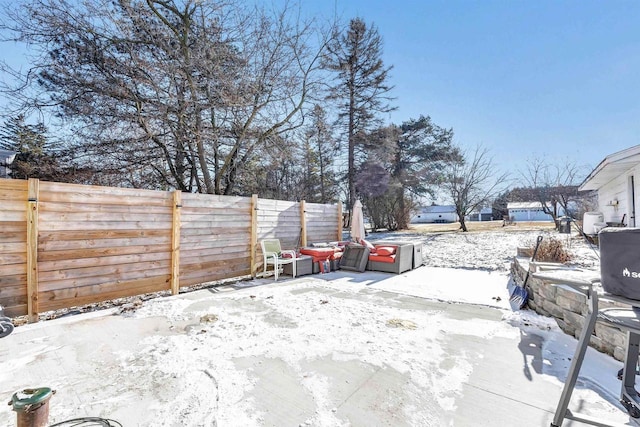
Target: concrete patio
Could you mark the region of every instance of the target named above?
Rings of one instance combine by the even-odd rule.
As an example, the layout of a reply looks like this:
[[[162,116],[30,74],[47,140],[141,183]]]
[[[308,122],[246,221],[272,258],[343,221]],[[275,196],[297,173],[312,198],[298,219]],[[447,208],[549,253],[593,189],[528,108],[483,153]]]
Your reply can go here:
[[[0,393],[8,401],[14,391],[27,387],[50,386],[58,391],[50,401],[50,423],[83,416],[99,416],[119,421],[124,426],[546,426],[550,425],[576,341],[560,332],[552,321],[527,311],[515,313],[508,308],[507,275],[500,273],[423,267],[403,274],[337,272],[277,281],[263,279],[147,301],[121,313],[115,309],[78,315],[21,327],[0,342]],[[614,375],[622,364],[589,348],[584,375],[570,406],[587,414],[629,425],[638,425],[617,403],[619,384]],[[15,425],[15,415],[6,404],[0,411],[0,425]],[[452,294],[464,295],[457,302]],[[565,420],[565,426],[580,425]]]

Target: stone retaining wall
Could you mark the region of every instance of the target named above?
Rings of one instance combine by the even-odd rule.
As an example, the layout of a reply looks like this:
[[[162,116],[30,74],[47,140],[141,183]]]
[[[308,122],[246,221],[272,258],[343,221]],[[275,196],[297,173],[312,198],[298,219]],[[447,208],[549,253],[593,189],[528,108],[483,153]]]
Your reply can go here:
[[[531,266],[531,272],[526,286],[529,296],[528,307],[542,315],[555,318],[558,325],[564,332],[578,339],[585,321],[585,317],[588,312],[586,295],[566,285],[560,285],[534,278],[531,274],[542,269],[546,271],[553,270],[567,270],[566,266],[559,264],[530,262],[526,254],[519,249],[518,255],[511,264],[511,276],[518,285],[522,285],[527,273],[527,269]],[[620,361],[624,361],[627,333],[598,321],[590,341],[590,345],[600,351],[608,354]],[[625,306],[600,297],[599,302],[599,308],[618,306]]]

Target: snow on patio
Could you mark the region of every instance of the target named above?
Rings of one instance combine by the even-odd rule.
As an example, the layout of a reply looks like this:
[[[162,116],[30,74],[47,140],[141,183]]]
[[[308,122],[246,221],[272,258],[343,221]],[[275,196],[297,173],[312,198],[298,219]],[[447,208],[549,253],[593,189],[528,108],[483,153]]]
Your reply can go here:
[[[490,366],[500,372],[502,363],[513,365],[506,353],[521,353],[514,365],[534,387],[549,387],[555,394],[530,398],[547,413],[555,407],[577,341],[560,331],[553,320],[528,311],[512,312],[507,297],[508,266],[517,246],[534,241],[536,233],[494,233],[426,235],[428,266],[402,274],[336,272],[276,282],[265,279],[148,301],[117,316],[80,315],[22,327],[1,342],[0,393],[8,398],[15,390],[29,386],[50,386],[59,392],[51,399],[51,423],[86,415],[109,417],[129,426],[227,426],[280,425],[339,426],[376,424],[424,426],[492,424],[489,419],[466,424],[455,417],[469,404],[464,393],[480,370]],[[622,364],[590,348],[574,399],[596,416],[636,425],[616,404],[620,384],[614,375]],[[485,360],[479,346],[495,346],[505,342],[526,343],[523,336],[540,341],[541,348],[506,348],[504,360]],[[577,242],[572,249],[583,254],[581,263],[593,265],[593,251]],[[0,425],[13,425],[16,415],[6,406],[0,410]],[[360,390],[372,382],[367,395]],[[486,385],[500,390],[501,384]]]

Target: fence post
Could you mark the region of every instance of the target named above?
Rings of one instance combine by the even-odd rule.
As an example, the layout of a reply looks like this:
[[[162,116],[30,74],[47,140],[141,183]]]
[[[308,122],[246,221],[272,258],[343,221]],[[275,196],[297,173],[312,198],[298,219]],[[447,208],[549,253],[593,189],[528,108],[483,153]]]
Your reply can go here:
[[[344,221],[343,216],[343,210],[341,201],[338,201],[337,206],[338,221],[337,236],[337,241],[341,241],[344,239],[342,238],[343,232],[343,225]]]
[[[171,290],[173,295],[177,295],[179,293],[180,281],[180,244],[181,212],[182,203],[181,200],[181,190],[174,190],[173,195],[172,218],[172,242],[171,251],[172,249],[171,258]]]
[[[39,179],[29,178],[28,184],[27,221],[27,302],[28,320],[30,323],[38,321],[38,315],[39,311],[38,302],[38,217]]]
[[[251,219],[250,242],[250,266],[251,274],[252,278],[255,278],[257,274],[257,266],[256,262],[257,250],[257,231],[258,225],[257,221],[258,207],[258,194],[253,194],[251,199],[250,210]]]
[[[301,247],[303,247],[307,246],[307,237],[306,214],[306,203],[303,199],[300,203],[300,221],[301,225],[300,236],[300,243]]]

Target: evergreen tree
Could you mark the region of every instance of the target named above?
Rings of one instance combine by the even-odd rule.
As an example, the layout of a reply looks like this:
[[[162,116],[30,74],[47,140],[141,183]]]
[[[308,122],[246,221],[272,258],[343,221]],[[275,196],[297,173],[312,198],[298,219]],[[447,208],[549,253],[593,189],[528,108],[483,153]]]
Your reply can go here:
[[[18,115],[7,120],[0,132],[0,148],[17,153],[9,168],[11,172],[9,174],[11,178],[18,179],[38,178],[48,180],[54,180],[59,174],[59,163],[52,151],[46,135],[47,130],[43,123],[31,124],[26,123],[25,115]]]
[[[399,126],[394,124],[377,129],[367,135],[368,159],[359,169],[357,181],[358,191],[365,196],[363,202],[376,228],[403,229],[408,227],[414,199],[433,194],[434,186],[441,181],[443,172],[449,164],[463,159],[459,149],[453,145],[453,130],[442,128],[434,124],[429,116],[421,116],[417,119],[410,119]]]
[[[379,123],[377,114],[391,111],[389,92],[393,88],[388,83],[390,67],[385,67],[382,58],[382,39],[374,25],[369,26],[360,18],[353,18],[344,34],[336,34],[332,43],[329,43],[325,64],[327,69],[337,72],[337,82],[332,88],[330,98],[338,102],[339,118],[345,128],[347,139],[348,164],[347,168],[348,194],[348,209],[352,207],[356,199],[355,177],[357,165],[357,146],[363,142],[358,136],[363,134]]]

